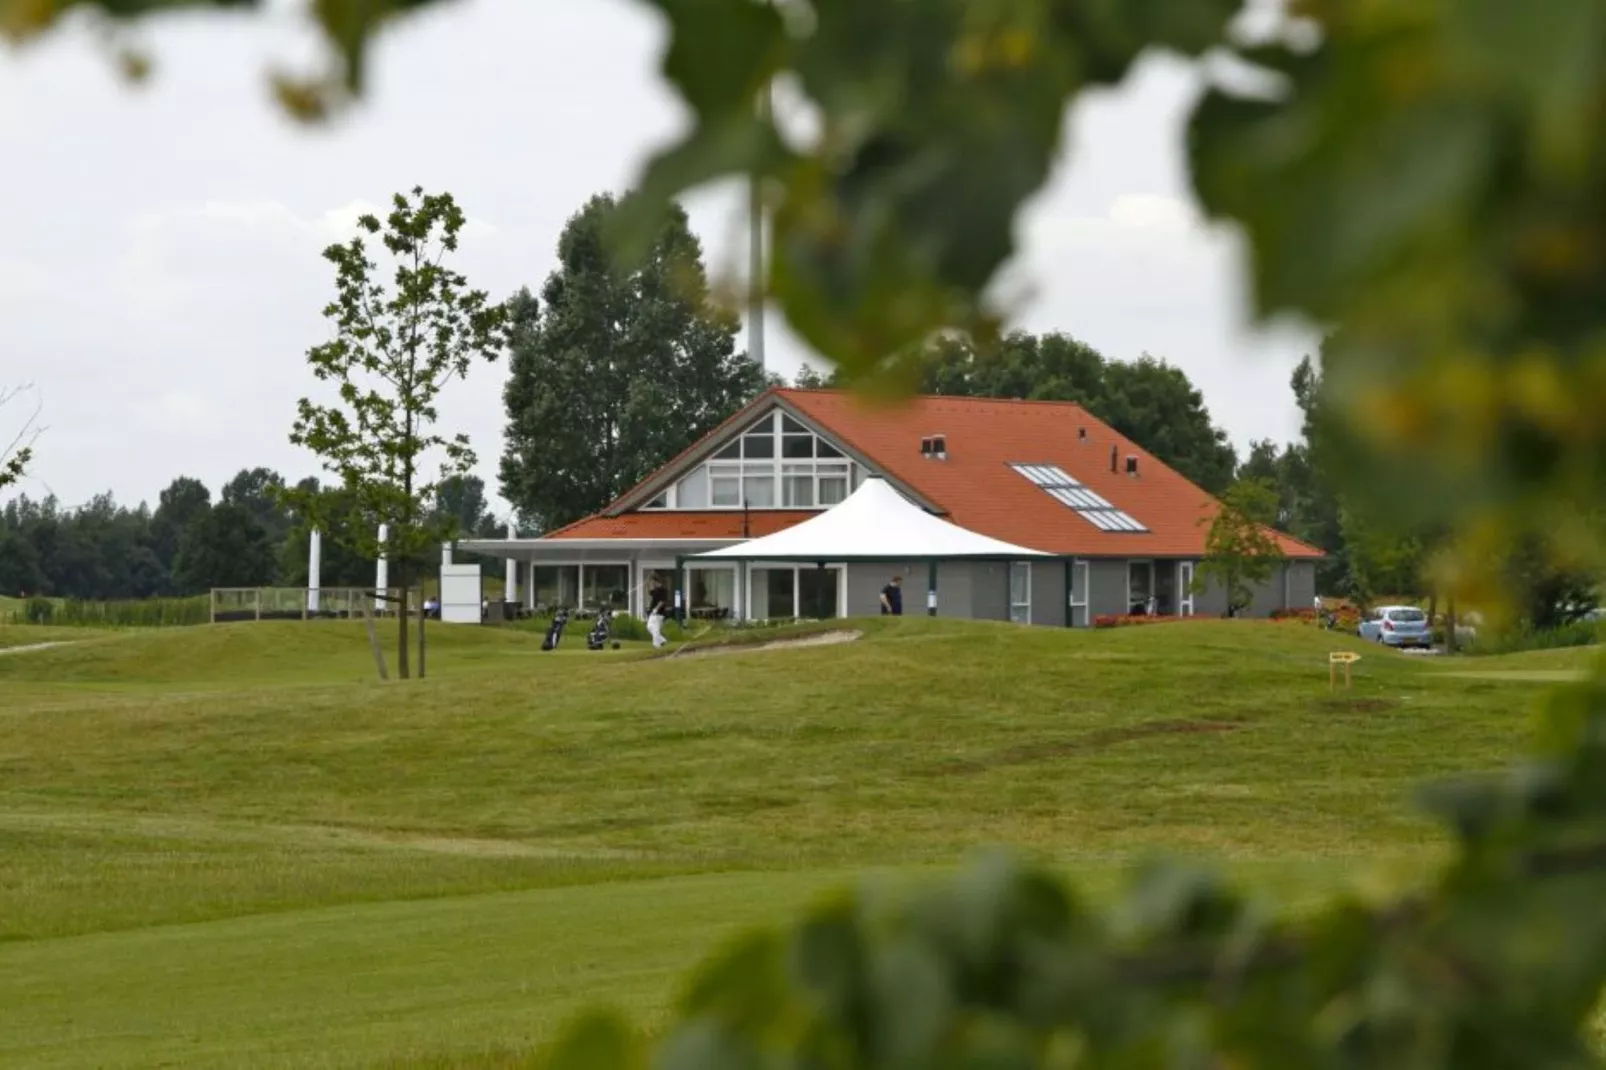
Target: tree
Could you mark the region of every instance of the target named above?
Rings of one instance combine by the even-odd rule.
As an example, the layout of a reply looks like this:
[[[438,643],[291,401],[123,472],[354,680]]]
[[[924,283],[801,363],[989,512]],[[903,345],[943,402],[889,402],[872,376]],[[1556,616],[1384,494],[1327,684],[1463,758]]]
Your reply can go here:
[[[1369,515],[1358,504],[1344,506],[1340,514],[1351,593],[1362,603],[1371,604],[1381,597],[1418,597],[1430,589],[1425,572],[1427,548],[1423,534],[1397,517]]]
[[[1255,587],[1266,582],[1284,556],[1276,541],[1265,529],[1276,515],[1277,499],[1275,490],[1263,481],[1249,480],[1234,484],[1221,498],[1221,507],[1210,522],[1205,554],[1194,581],[1194,591],[1201,594],[1213,585],[1222,588],[1226,595],[1228,617],[1235,617],[1252,602]]]
[[[793,386],[799,389],[812,390],[828,389],[837,386],[834,371],[830,373],[823,373],[805,362],[800,368],[793,381]]]
[[[451,523],[453,536],[484,538],[497,536],[499,526],[488,505],[484,481],[477,476],[463,475],[442,481],[437,491],[436,510],[441,517]]]
[[[198,594],[213,588],[266,586],[272,583],[275,572],[274,552],[266,532],[245,507],[224,502],[198,516],[185,531],[175,561],[172,582],[181,594]]]
[[[765,388],[765,370],[734,348],[738,322],[712,302],[698,239],[690,232],[684,210],[672,205],[656,231],[647,257],[633,270],[622,270],[611,256],[605,239],[623,210],[613,197],[599,194],[569,220],[558,244],[559,268],[546,280],[541,301],[524,291],[511,300],[511,374],[506,389],[506,449],[500,467],[502,492],[529,525],[549,530],[595,512],[705,434]]]
[[[40,410],[37,406],[32,412],[22,420],[19,427],[8,440],[0,432],[0,492],[16,483],[23,475],[32,457],[32,448],[40,432],[38,421]],[[4,409],[19,398],[27,388],[10,389],[0,388],[0,411]]]
[[[1017,330],[1006,335],[995,348],[980,349],[967,337],[949,332],[939,335],[906,359],[915,369],[896,368],[886,374],[911,380],[921,392],[944,395],[1076,402],[1206,490],[1217,494],[1231,483],[1238,458],[1224,431],[1214,426],[1202,395],[1180,369],[1146,355],[1133,362],[1113,361],[1086,344],[1060,332],[1040,336]]]
[[[1202,396],[1179,368],[1146,355],[1133,362],[1108,362],[1105,367],[1105,390],[1103,399],[1093,405],[1094,413],[1201,487],[1218,494],[1231,484],[1237,463],[1236,453],[1223,430],[1213,425]]]
[[[272,469],[259,467],[239,471],[220,491],[220,502],[237,505],[245,509],[267,534],[270,542],[276,545],[281,542],[290,527],[288,512],[283,503],[285,486],[282,476]]]
[[[410,196],[397,193],[385,222],[368,213],[358,220],[359,236],[326,249],[323,257],[335,266],[337,298],[324,309],[336,337],[309,350],[308,362],[317,380],[337,384],[338,400],[324,405],[302,398],[290,440],[313,451],[354,500],[354,510],[338,517],[326,509],[330,499],[320,494],[292,492],[285,498],[317,527],[367,556],[387,555],[395,585],[406,591],[416,567],[439,546],[449,528],[432,508],[440,481],[465,473],[475,461],[466,436],[444,437],[434,431],[437,399],[451,379],[466,376],[475,358],[494,361],[502,345],[505,310],[443,263],[457,248],[466,217],[450,194],[428,194],[416,187]],[[408,613],[398,612],[398,673],[404,680],[409,676]],[[393,272],[383,272],[368,250],[370,238],[377,238],[393,262]],[[388,537],[382,542],[376,529],[338,526],[353,516],[387,526]],[[426,474],[426,463],[439,459],[438,477]]]
[[[152,516],[151,529],[154,553],[162,569],[171,574],[184,532],[201,516],[211,508],[211,491],[200,481],[190,477],[181,476],[171,482],[159,495],[157,508]]]
[[[358,511],[355,495],[339,487],[324,489],[315,477],[307,477],[285,494],[289,501],[321,500],[315,512],[331,524],[332,531],[377,530],[377,525]],[[357,552],[348,541],[324,537],[320,549],[320,587],[367,588],[374,583],[376,571],[376,561]],[[288,511],[289,527],[278,548],[278,582],[286,586],[305,587],[309,584],[310,537],[315,525],[310,516],[293,506]]]

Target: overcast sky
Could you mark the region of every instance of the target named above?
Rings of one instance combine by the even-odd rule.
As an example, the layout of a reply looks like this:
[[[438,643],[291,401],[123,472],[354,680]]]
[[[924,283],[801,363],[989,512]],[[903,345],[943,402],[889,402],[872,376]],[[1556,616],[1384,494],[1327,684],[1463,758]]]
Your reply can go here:
[[[376,47],[370,96],[353,115],[311,132],[282,118],[268,97],[262,72],[272,63],[306,56],[307,40],[293,19],[169,18],[142,34],[158,64],[152,84],[135,90],[121,81],[90,33],[73,27],[21,52],[0,52],[0,386],[35,383],[48,427],[22,492],[75,505],[106,489],[123,501],[150,500],[180,473],[217,486],[242,467],[269,465],[293,479],[316,471],[315,460],[286,442],[296,400],[309,389],[303,353],[328,335],[319,311],[332,293],[330,270],[317,254],[362,211],[413,185],[453,192],[473,220],[458,263],[473,283],[499,297],[546,278],[562,224],[591,193],[627,187],[645,154],[674,135],[684,115],[656,72],[664,32],[646,8],[627,0],[467,0],[393,30]],[[1302,330],[1254,331],[1246,321],[1238,240],[1200,224],[1188,193],[1179,134],[1195,87],[1188,68],[1159,58],[1144,64],[1122,90],[1087,100],[1071,117],[1070,155],[1056,181],[1024,217],[1012,288],[1029,290],[1019,326],[1072,333],[1114,358],[1158,355],[1184,368],[1241,450],[1253,438],[1289,439],[1298,427],[1287,378],[1313,339]],[[470,434],[492,493],[501,445],[503,364],[481,366],[443,405],[443,428]],[[714,271],[740,269],[744,246],[740,197],[714,191],[689,203]],[[790,377],[809,354],[771,317],[769,367]],[[0,442],[23,412],[18,404],[0,413]]]

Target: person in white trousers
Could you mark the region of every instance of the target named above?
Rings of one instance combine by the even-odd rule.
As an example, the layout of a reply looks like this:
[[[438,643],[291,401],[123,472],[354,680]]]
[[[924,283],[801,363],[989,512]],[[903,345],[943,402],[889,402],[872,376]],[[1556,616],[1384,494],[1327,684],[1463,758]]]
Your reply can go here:
[[[669,594],[661,577],[655,575],[648,597],[647,625],[654,649],[663,647],[667,642],[662,633],[664,620],[669,608]]]

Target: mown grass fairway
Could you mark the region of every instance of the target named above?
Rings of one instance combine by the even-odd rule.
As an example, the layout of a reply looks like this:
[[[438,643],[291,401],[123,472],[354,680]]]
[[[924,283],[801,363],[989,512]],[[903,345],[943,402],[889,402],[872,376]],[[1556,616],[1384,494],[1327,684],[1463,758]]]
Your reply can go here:
[[[1128,861],[1159,848],[1223,860],[1246,882],[1302,903],[1371,870],[1406,879],[1430,863],[1443,841],[1410,807],[1412,787],[1433,776],[1501,766],[1522,750],[1538,688],[1520,674],[1576,670],[1586,651],[1459,663],[1402,656],[1309,628],[1244,622],[1078,632],[912,619],[864,623],[865,638],[848,645],[710,657],[646,659],[639,645],[592,655],[577,631],[551,656],[530,633],[432,626],[428,681],[379,685],[360,625],[291,623],[71,636],[81,643],[0,657],[0,1063],[36,1066],[513,1066],[573,1010],[602,999],[622,1005],[650,1027],[685,969],[735,928],[783,917],[816,894],[868,870],[907,880],[992,842],[1023,847],[1108,891]],[[1353,691],[1328,690],[1326,653],[1337,646],[1362,650]]]

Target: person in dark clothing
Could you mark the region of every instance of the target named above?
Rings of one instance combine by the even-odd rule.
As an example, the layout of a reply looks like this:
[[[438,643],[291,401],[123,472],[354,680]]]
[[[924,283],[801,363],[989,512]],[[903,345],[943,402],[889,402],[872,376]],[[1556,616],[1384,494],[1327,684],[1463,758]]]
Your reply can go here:
[[[887,586],[883,588],[880,594],[880,602],[882,615],[902,616],[903,606],[901,584],[901,576],[894,575]]]
[[[655,576],[648,597],[648,605],[647,624],[654,648],[660,648],[667,642],[662,633],[664,620],[669,611],[670,595],[660,576]]]

